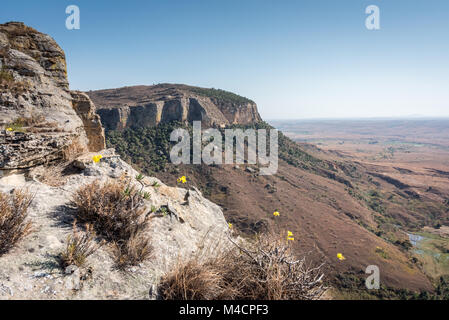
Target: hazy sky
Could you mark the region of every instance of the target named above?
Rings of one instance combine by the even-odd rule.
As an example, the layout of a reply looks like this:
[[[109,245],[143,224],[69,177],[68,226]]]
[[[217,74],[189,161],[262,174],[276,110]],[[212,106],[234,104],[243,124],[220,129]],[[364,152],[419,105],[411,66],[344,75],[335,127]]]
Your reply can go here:
[[[71,88],[85,90],[167,82],[219,88],[235,92],[255,100],[258,104],[261,115],[266,119],[285,119],[319,117],[356,117],[424,115],[431,116],[449,116],[449,0],[279,0],[275,1],[251,0],[167,0],[148,1],[56,0],[24,1],[1,0],[0,22],[21,21],[53,37],[66,52]],[[370,31],[365,28],[365,7],[376,4],[380,9],[380,30]],[[78,5],[81,12],[81,30],[67,30],[65,8],[72,4]]]

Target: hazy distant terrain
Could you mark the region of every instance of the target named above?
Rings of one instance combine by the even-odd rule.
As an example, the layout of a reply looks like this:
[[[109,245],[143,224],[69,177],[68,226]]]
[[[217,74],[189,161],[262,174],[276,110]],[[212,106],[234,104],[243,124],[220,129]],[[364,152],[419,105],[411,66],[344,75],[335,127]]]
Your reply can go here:
[[[288,120],[284,121],[278,120],[269,122],[295,141],[311,143],[327,150],[337,150],[343,155],[356,157],[361,160],[381,162],[388,161],[393,162],[420,163],[440,167],[449,166],[449,119],[405,119],[401,120]]]
[[[449,119],[407,119],[402,120],[344,120],[270,121],[271,124],[296,141],[313,144],[337,158],[342,157],[360,164],[369,170],[375,169],[381,173],[380,177],[390,184],[392,183],[402,189],[407,185],[413,192],[410,200],[399,202],[391,194],[382,200],[384,204],[390,199],[392,204],[384,206],[383,215],[390,220],[390,224],[396,227],[400,220],[403,229],[414,229],[413,234],[408,233],[413,246],[412,255],[420,261],[423,271],[433,278],[449,274],[449,227],[444,223],[439,222],[449,211]],[[427,222],[425,227],[416,225],[411,217],[421,215]],[[389,189],[387,185],[383,185],[377,190],[387,194]],[[429,199],[435,203],[425,208],[422,204]],[[438,214],[435,207],[440,207]]]

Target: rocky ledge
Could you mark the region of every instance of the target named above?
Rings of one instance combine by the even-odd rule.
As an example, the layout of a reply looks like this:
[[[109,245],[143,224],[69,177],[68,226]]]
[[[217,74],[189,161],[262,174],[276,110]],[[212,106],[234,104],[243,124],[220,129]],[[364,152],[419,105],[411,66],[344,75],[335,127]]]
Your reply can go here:
[[[49,36],[41,33],[19,22],[12,22],[0,25],[0,171],[0,175],[5,174],[5,170],[10,170],[27,168],[53,160],[62,158],[66,149],[74,149],[96,151],[105,148],[103,131],[100,120],[95,114],[95,107],[88,97],[80,93],[70,91],[67,78],[65,54],[55,41]]]
[[[0,299],[154,299],[159,278],[174,267],[180,261],[196,255],[200,258],[206,258],[214,255],[218,244],[226,246],[228,227],[220,207],[204,198],[199,191],[168,187],[155,178],[147,177],[143,179],[144,187],[143,191],[150,195],[145,204],[146,209],[165,207],[169,208],[169,214],[153,218],[145,231],[150,237],[153,251],[152,258],[123,272],[116,269],[110,253],[111,247],[106,245],[97,250],[87,261],[86,267],[78,269],[75,265],[65,269],[60,268],[57,256],[66,246],[74,217],[70,201],[74,192],[80,187],[95,180],[117,179],[124,175],[131,178],[135,177],[138,173],[114,154],[113,150],[104,150],[99,153],[104,155],[99,163],[94,163],[87,154],[78,161],[84,163],[84,169],[68,176],[64,183],[57,187],[53,187],[38,181],[32,170],[28,175],[16,174],[0,179],[0,192],[8,193],[15,189],[27,189],[35,196],[29,210],[29,217],[32,223],[32,233],[7,254],[0,256]]]

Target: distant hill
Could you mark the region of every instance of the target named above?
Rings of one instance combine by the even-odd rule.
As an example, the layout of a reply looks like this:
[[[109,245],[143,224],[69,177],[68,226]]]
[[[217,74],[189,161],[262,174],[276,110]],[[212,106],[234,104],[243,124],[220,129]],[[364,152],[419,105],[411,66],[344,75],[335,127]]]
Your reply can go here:
[[[209,89],[178,84],[159,84],[152,86],[137,86],[86,92],[96,105],[103,124],[106,130],[122,129],[134,126],[143,127],[150,127],[162,123],[173,121],[189,122],[200,120],[206,125],[220,127],[235,124],[250,124],[260,122],[261,118],[257,110],[257,105],[251,100],[233,93],[218,89]]]

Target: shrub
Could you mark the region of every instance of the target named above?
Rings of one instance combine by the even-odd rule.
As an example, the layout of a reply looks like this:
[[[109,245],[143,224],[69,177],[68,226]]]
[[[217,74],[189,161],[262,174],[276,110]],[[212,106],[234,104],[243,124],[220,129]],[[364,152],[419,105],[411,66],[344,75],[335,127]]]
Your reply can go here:
[[[216,257],[205,262],[194,259],[176,266],[174,270],[162,277],[159,292],[160,296],[164,299],[211,299],[280,300],[319,299],[326,289],[323,283],[324,275],[321,271],[322,265],[315,267],[311,267],[307,265],[304,258],[299,260],[295,259],[288,244],[271,236],[259,236],[255,242],[242,245],[233,242],[235,247],[224,251]]]
[[[92,223],[96,231],[110,241],[117,241],[128,240],[133,236],[146,228],[148,219],[145,216],[145,211],[143,205],[143,197],[135,188],[123,180],[112,180],[102,183],[97,180],[80,188],[75,194],[73,198],[73,203],[77,208],[77,218],[81,221],[88,223]]]
[[[46,121],[44,116],[42,115],[31,114],[31,116],[27,117],[20,117],[16,118],[13,122],[6,125],[11,128],[16,132],[30,132],[34,133],[51,132],[63,132],[64,130],[60,128],[56,122],[50,122]]]
[[[16,190],[11,194],[0,193],[0,255],[1,255],[9,251],[14,245],[28,234],[31,232],[31,222],[27,221],[28,210],[33,198],[29,193],[25,191]]]
[[[114,253],[118,266],[122,267],[137,264],[148,258],[151,252],[151,247],[148,238],[143,233],[148,224],[149,218],[145,213],[144,200],[147,196],[133,186],[123,178],[119,180],[112,180],[102,183],[97,180],[80,188],[74,195],[72,202],[77,207],[77,218],[81,221],[92,224],[97,233],[103,236],[105,239],[114,244]]]
[[[116,265],[120,269],[124,269],[128,266],[133,265],[137,265],[147,259],[151,257],[152,251],[152,247],[149,238],[140,233],[133,235],[126,241],[118,242],[114,243],[113,251]]]
[[[85,145],[80,142],[79,138],[74,138],[76,139],[72,140],[70,144],[66,146],[63,150],[63,159],[67,161],[75,159],[77,156],[87,151],[87,149]]]
[[[84,265],[88,257],[94,253],[103,243],[98,244],[98,246],[95,242],[95,234],[91,225],[87,224],[85,226],[85,232],[82,234],[79,232],[76,226],[76,219],[73,224],[73,231],[72,235],[68,236],[67,240],[67,244],[65,249],[60,255],[60,263],[63,268],[73,265],[80,267]]]
[[[21,94],[26,91],[30,89],[30,85],[29,81],[21,81],[15,80],[13,74],[3,66],[1,70],[0,71],[0,89],[6,89],[11,91],[12,93],[17,94]]]

